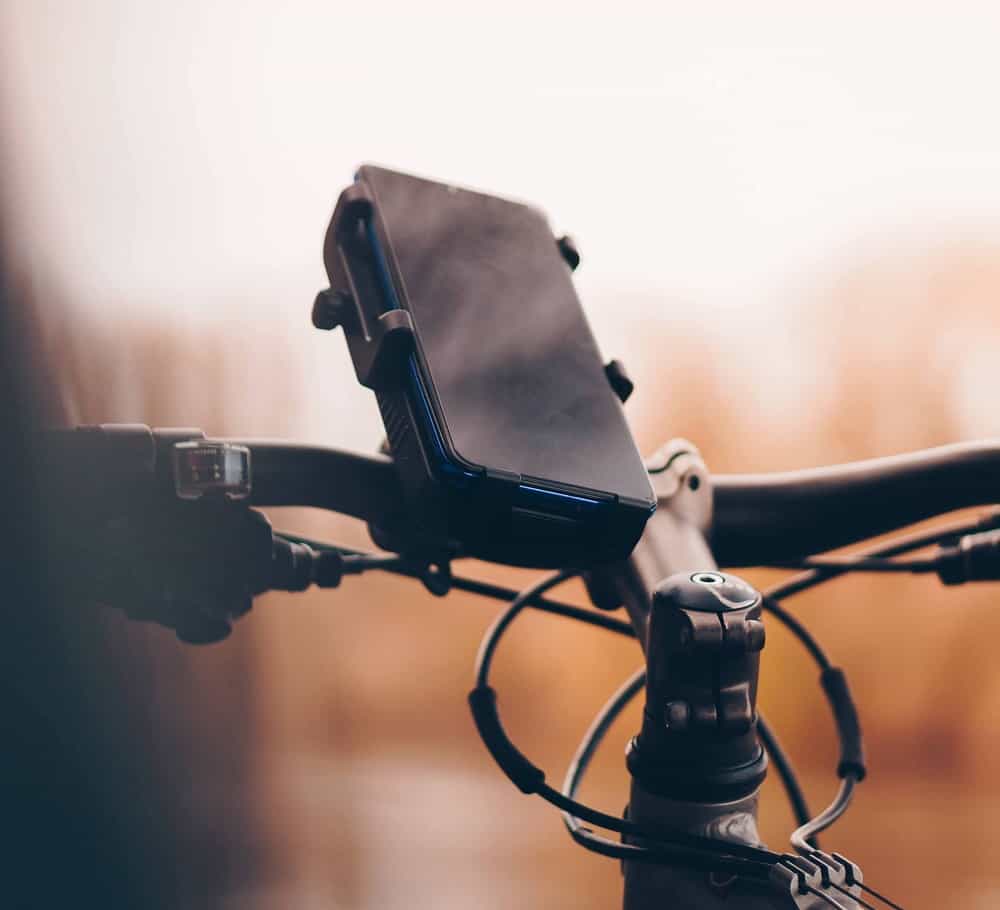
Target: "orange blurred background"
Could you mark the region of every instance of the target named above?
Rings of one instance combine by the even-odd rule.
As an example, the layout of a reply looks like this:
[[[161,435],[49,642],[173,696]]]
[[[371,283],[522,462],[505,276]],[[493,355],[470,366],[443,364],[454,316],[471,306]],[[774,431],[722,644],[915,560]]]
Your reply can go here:
[[[277,436],[373,451],[382,434],[373,399],[354,382],[343,342],[309,327],[311,297],[324,283],[319,250],[327,217],[357,163],[368,159],[536,202],[578,238],[584,258],[577,283],[605,354],[624,359],[638,387],[627,409],[643,452],[676,435],[695,440],[711,470],[749,472],[827,464],[1000,433],[1000,126],[989,116],[1000,65],[992,51],[998,16],[949,5],[948,15],[859,6],[819,17],[790,4],[692,9],[615,5],[614,12],[522,7],[489,14],[456,4],[357,7],[298,2],[279,12],[264,4],[6,2],[0,5],[3,212],[18,286],[31,306],[51,411],[67,421],[199,426],[212,435]],[[167,632],[101,616],[101,644],[122,666],[180,845],[176,873],[177,907],[615,907],[621,902],[618,866],[572,847],[555,812],[513,790],[478,743],[465,702],[477,640],[500,606],[462,593],[437,600],[407,580],[369,575],[332,592],[265,596],[224,645],[184,648]],[[995,907],[1000,899],[1000,855],[988,833],[1000,821],[998,589],[943,589],[935,580],[845,578],[790,603],[850,675],[867,733],[871,771],[850,813],[825,842],[862,863],[869,881],[909,906]],[[528,616],[503,647],[496,681],[514,739],[557,779],[597,706],[639,662],[635,646],[549,616]],[[760,703],[799,765],[815,808],[832,796],[836,746],[812,667],[781,629],[772,630],[764,660]],[[621,750],[638,723],[633,711],[618,725],[595,766],[587,797],[612,811],[624,805],[628,781]],[[371,545],[360,524],[303,510],[272,510],[275,525],[358,546]],[[792,824],[776,780],[765,784],[763,836],[780,849]],[[475,564],[466,573],[521,583],[533,574]],[[779,573],[747,573],[763,586]]]

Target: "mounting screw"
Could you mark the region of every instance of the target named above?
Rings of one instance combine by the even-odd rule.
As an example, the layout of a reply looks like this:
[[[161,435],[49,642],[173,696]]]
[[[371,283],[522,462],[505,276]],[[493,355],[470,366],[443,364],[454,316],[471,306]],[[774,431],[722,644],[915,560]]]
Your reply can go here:
[[[563,235],[557,239],[557,246],[564,260],[567,264],[572,272],[579,266],[581,259],[580,254],[573,239],[568,235]]]
[[[766,631],[764,623],[759,620],[755,620],[751,619],[746,621],[746,631],[747,649],[751,652],[757,652],[764,648],[766,640]]]
[[[704,585],[715,586],[724,584],[726,580],[724,576],[716,572],[705,571],[697,573],[691,576],[691,580],[698,584]]]
[[[688,726],[690,718],[690,708],[687,702],[679,700],[667,702],[664,711],[664,722],[667,729],[678,732],[683,732]]]
[[[318,293],[313,304],[312,315],[312,321],[314,326],[319,329],[328,331],[342,325],[347,312],[347,308],[351,301],[350,295],[345,292],[326,289]]]

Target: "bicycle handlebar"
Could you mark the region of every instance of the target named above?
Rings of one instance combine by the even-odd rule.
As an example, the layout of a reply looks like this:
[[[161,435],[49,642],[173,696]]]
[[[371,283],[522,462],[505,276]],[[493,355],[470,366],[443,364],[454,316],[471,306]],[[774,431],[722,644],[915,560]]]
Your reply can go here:
[[[711,534],[712,551],[719,565],[734,567],[797,559],[851,544],[940,514],[965,507],[1000,503],[1000,439],[956,444],[900,455],[785,473],[711,476],[714,498]],[[238,441],[251,449],[253,460],[253,504],[263,506],[300,505],[334,510],[388,529],[403,521],[402,494],[390,457],[363,455],[332,449],[264,441]]]
[[[959,508],[1000,503],[1000,439],[955,444],[902,455],[784,473],[712,476],[713,502],[709,535],[712,554],[719,565],[734,567],[794,560],[849,544]],[[252,462],[252,506],[305,506],[330,510],[366,521],[392,538],[406,533],[407,519],[403,494],[391,458],[383,455],[365,455],[336,449],[275,441],[229,439],[250,449]],[[163,450],[179,440],[204,438],[199,430],[150,430],[144,426],[87,428],[90,432],[57,431],[57,464],[73,464],[76,469],[69,475],[85,486],[93,498],[107,502],[124,477],[154,476],[170,469]]]
[[[949,445],[901,455],[867,460],[830,467],[762,475],[717,475],[712,478],[714,494],[711,546],[720,565],[745,566],[796,559],[844,546],[956,509],[1000,503],[1000,439]]]
[[[391,526],[402,519],[403,494],[391,458],[383,455],[364,455],[336,449],[266,440],[245,440],[229,439],[224,441],[245,446],[251,450],[253,472],[251,502],[257,506],[308,506],[333,511],[381,526]]]

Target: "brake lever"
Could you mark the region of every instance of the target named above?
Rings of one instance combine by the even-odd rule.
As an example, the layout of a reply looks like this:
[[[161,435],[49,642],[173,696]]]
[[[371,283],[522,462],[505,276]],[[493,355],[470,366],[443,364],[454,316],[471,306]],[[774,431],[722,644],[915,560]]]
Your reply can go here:
[[[249,450],[242,446],[205,440],[199,430],[154,430],[142,425],[111,425],[50,432],[41,450],[46,472],[45,507],[54,519],[48,523],[57,537],[54,549],[63,555],[59,586],[64,597],[115,607],[134,620],[155,622],[173,630],[186,643],[210,643],[227,637],[234,621],[251,610],[253,597],[271,587],[273,564],[273,534],[266,516],[249,508],[250,480]]]
[[[75,564],[68,578],[66,594],[122,610],[132,620],[154,622],[173,630],[181,641],[194,644],[214,643],[228,637],[234,622],[250,611],[254,596],[271,588],[273,541],[271,525],[261,512],[231,505],[178,503],[174,508],[165,507],[131,517],[114,519],[92,529],[71,558]]]

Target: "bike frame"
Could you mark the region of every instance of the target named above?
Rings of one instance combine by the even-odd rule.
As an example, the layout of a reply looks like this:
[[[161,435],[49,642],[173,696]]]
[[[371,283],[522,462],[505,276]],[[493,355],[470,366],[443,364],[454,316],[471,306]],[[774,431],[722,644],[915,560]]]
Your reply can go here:
[[[650,637],[655,597],[664,579],[683,574],[714,572],[720,565],[743,566],[802,559],[959,508],[1000,503],[1000,441],[957,444],[917,453],[826,468],[771,475],[711,476],[693,444],[673,439],[647,461],[659,507],[627,562],[592,570],[585,575],[594,604],[605,609],[623,605],[647,659],[650,680],[662,669],[654,663],[662,659]],[[313,506],[368,521],[379,544],[406,553],[410,523],[390,458],[268,441],[227,440],[247,448],[252,456],[253,480],[249,506]],[[624,861],[624,910],[689,910],[718,907],[730,910],[782,910],[830,906],[830,900],[808,899],[794,904],[762,888],[688,869]],[[689,801],[651,793],[634,777],[628,818],[690,833],[758,846],[756,789],[733,799]],[[198,430],[149,431],[146,427],[132,427],[106,437],[95,461],[110,484],[120,482],[122,458],[131,463],[139,475],[162,479],[169,460],[162,455],[178,441],[204,438]],[[92,483],[88,494],[100,499],[111,493]],[[859,907],[852,899],[841,897],[840,907]],[[94,435],[77,440],[93,446]],[[69,444],[67,459],[79,457]],[[116,450],[115,438],[128,441]],[[752,693],[757,690],[753,663]]]

